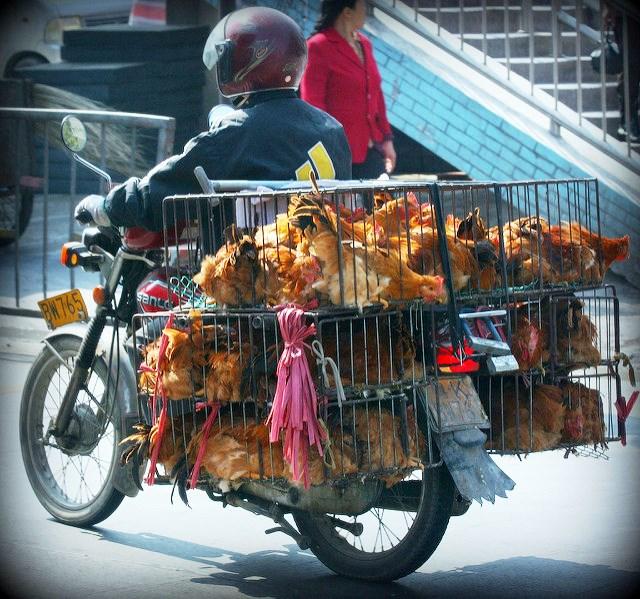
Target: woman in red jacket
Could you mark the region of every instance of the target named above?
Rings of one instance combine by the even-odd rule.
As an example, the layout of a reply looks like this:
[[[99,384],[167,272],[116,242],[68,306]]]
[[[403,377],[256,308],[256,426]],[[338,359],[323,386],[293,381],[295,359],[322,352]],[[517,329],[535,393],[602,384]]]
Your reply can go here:
[[[352,154],[354,178],[376,178],[384,172],[390,173],[395,169],[396,156],[381,87],[381,78],[374,58],[370,41],[358,30],[363,27],[366,17],[366,0],[322,0],[321,15],[316,25],[314,34],[307,40],[308,54],[308,63],[300,85],[301,98],[334,116],[344,127]]]

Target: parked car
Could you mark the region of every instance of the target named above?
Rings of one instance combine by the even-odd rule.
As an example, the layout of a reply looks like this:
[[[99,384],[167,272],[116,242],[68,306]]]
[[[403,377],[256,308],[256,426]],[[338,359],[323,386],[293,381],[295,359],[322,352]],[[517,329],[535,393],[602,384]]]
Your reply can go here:
[[[133,0],[103,0],[96,2],[89,0],[14,0],[7,3],[0,10],[0,71],[6,79],[15,77],[17,68],[32,65],[60,61],[60,51],[64,30],[108,24],[127,23]]]

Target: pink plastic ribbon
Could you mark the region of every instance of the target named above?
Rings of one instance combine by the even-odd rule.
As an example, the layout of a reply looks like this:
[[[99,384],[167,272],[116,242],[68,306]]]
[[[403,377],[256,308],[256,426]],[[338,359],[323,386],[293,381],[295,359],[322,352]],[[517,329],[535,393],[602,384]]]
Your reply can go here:
[[[319,454],[323,455],[322,443],[327,440],[327,433],[318,421],[318,401],[314,384],[305,352],[305,339],[315,334],[316,330],[314,323],[308,326],[304,325],[304,310],[294,305],[289,305],[279,311],[278,320],[281,332],[285,345],[277,367],[277,385],[271,410],[266,422],[270,427],[270,443],[280,441],[281,432],[284,432],[283,448],[283,458],[290,465],[294,481],[303,480],[305,489],[310,487],[308,471],[308,452],[310,447],[317,447]]]
[[[196,487],[200,471],[206,450],[206,447],[212,426],[217,416],[221,405],[218,401],[208,406],[210,407],[210,411],[203,426],[201,439],[196,460],[193,467],[191,477],[189,483],[189,488],[192,489]],[[204,409],[208,404],[205,403],[196,404],[196,410]]]

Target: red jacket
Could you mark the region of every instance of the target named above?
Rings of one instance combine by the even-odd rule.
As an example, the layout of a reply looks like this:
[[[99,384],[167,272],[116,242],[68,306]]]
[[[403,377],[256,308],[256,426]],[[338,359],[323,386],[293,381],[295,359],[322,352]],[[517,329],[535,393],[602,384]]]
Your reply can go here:
[[[333,28],[328,28],[314,35],[307,40],[308,54],[308,63],[300,85],[301,98],[335,117],[344,127],[351,150],[353,163],[363,163],[366,157],[369,141],[378,142],[392,138],[391,128],[387,119],[384,99],[381,88],[381,78],[373,55],[371,42],[363,34],[357,34],[364,53],[364,64],[360,62],[356,53],[346,40]]]

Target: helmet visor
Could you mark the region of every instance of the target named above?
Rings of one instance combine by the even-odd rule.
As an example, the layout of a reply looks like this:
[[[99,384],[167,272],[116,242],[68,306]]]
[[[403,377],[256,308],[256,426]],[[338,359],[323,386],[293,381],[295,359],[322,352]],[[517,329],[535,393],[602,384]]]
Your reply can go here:
[[[218,23],[209,35],[203,51],[202,59],[207,69],[212,70],[220,59],[226,48],[225,39],[225,31],[228,15],[218,22]]]

